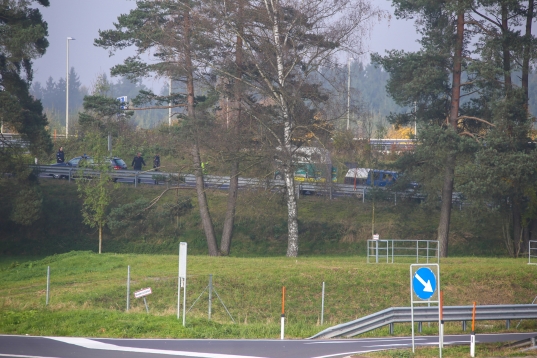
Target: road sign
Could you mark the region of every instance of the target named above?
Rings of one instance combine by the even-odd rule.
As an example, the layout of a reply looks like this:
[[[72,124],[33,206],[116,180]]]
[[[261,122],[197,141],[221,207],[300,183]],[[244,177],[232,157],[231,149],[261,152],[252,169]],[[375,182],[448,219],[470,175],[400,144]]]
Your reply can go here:
[[[437,285],[436,276],[430,268],[426,267],[422,267],[416,271],[413,277],[412,284],[413,290],[418,297],[423,300],[427,300],[433,295],[436,290]]]
[[[120,103],[120,108],[121,110],[125,110],[128,109],[128,103],[127,96],[121,96],[116,98]]]
[[[139,298],[144,297],[152,293],[152,291],[150,287],[146,288],[145,288],[138,291],[134,292],[135,298]]]

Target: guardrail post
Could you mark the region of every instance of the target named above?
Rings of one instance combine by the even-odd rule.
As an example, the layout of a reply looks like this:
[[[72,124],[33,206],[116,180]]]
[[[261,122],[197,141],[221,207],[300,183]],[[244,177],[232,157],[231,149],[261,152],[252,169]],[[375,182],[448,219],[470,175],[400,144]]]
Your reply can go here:
[[[71,177],[72,175],[71,174],[72,168],[69,168],[69,175],[68,180],[69,178],[69,184],[71,181]]]
[[[329,199],[332,200],[333,198],[332,192],[332,188],[330,185],[329,190]]]
[[[394,333],[394,323],[390,323],[389,326],[390,335],[393,335]]]
[[[506,320],[506,329],[510,329],[510,320]]]
[[[137,187],[138,175],[137,171],[135,174],[134,185],[135,183],[135,189]]]
[[[422,322],[418,322],[418,332],[421,333],[422,333]]]
[[[465,331],[466,331],[467,322],[466,321],[462,321],[462,330]]]

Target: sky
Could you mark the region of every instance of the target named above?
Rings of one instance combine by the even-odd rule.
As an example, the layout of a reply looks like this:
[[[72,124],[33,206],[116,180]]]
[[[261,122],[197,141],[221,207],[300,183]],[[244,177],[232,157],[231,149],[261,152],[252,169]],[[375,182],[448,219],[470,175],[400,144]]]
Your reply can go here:
[[[114,23],[120,14],[127,13],[136,6],[135,0],[50,0],[50,7],[39,7],[44,19],[48,23],[49,35],[48,39],[50,44],[45,55],[41,58],[34,61],[34,80],[44,84],[50,76],[56,81],[66,77],[66,70],[67,36],[76,39],[69,42],[69,67],[73,67],[80,78],[81,83],[91,89],[99,74],[105,73],[109,76],[111,67],[120,63],[134,52],[126,50],[121,51],[110,57],[108,51],[93,45],[94,39],[98,37],[98,31],[112,29]],[[385,50],[400,49],[414,51],[420,48],[416,42],[417,37],[413,22],[394,19],[390,0],[372,0],[374,4],[392,13],[391,21],[384,20],[376,25],[373,30],[368,45],[371,51],[383,54]],[[154,90],[160,90],[162,85],[161,81],[154,79],[145,79],[144,84]]]

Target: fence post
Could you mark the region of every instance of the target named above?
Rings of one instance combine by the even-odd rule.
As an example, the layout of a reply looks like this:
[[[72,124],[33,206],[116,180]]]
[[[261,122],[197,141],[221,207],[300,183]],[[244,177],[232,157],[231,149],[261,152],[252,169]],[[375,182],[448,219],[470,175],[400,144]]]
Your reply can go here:
[[[209,294],[208,311],[208,320],[211,320],[212,302],[212,292],[213,288],[212,281],[212,274],[210,274],[209,277],[208,296]]]
[[[130,301],[130,265],[128,265],[127,282],[127,298],[126,311],[129,311]]]
[[[325,287],[325,282],[322,282],[322,297],[321,314],[321,325],[323,325],[324,319],[324,305]]]
[[[47,281],[46,298],[46,305],[48,305],[49,301],[49,295],[50,277],[50,266],[47,266]]]

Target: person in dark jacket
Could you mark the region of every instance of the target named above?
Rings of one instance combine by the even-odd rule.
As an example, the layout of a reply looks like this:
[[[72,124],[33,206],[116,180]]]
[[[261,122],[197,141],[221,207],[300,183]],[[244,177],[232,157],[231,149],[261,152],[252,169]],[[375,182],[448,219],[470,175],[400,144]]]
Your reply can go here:
[[[160,158],[159,154],[156,154],[153,160],[153,168],[156,170],[154,171],[159,171],[160,163]]]
[[[131,165],[132,165],[134,170],[141,171],[142,169],[142,165],[144,166],[146,165],[142,156],[141,157],[141,153],[136,153],[138,154],[134,157]]]
[[[64,156],[63,147],[59,147],[59,149],[56,155],[57,164],[58,163],[64,163]]]

